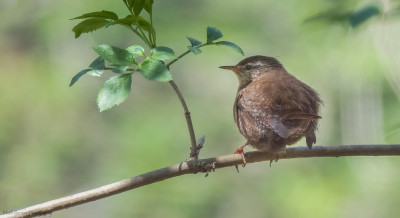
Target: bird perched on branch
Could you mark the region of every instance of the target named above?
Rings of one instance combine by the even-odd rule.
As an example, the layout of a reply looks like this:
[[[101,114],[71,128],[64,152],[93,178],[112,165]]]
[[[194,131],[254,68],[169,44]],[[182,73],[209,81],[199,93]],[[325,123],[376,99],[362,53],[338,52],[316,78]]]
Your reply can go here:
[[[235,153],[241,154],[243,159],[243,164],[247,164],[243,150],[245,146],[250,145],[261,151],[265,151],[275,154],[286,153],[286,145],[290,145],[295,143],[305,136],[307,145],[311,149],[316,140],[315,132],[317,128],[317,121],[321,118],[318,114],[319,108],[322,102],[318,94],[313,88],[302,82],[286,71],[282,64],[275,57],[257,56],[253,56],[240,61],[236,66],[221,66],[220,68],[233,71],[236,75],[239,81],[239,86],[233,109],[234,115],[234,119],[241,134],[247,139],[246,143],[238,148]]]

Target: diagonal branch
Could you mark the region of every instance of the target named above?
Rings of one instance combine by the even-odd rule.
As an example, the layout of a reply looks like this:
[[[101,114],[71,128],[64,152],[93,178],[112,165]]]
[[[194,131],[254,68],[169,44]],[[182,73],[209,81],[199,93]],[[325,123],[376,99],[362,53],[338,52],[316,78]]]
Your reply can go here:
[[[187,174],[194,174],[200,172],[207,172],[217,169],[237,165],[242,163],[242,157],[238,154],[232,154],[217,157],[202,159],[197,162],[194,160],[188,162],[184,162],[150,172],[114,183],[76,194],[43,203],[22,209],[9,212],[0,216],[0,218],[11,217],[30,217],[48,214],[58,210],[64,209],[114,195],[123,192],[167,179]],[[394,145],[357,145],[335,146],[316,146],[310,150],[305,147],[296,147],[288,148],[286,154],[277,156],[262,152],[254,151],[246,153],[246,157],[247,163],[251,163],[277,159],[305,158],[312,157],[329,157],[352,156],[400,156],[400,144]],[[193,163],[200,163],[195,167],[191,167]]]

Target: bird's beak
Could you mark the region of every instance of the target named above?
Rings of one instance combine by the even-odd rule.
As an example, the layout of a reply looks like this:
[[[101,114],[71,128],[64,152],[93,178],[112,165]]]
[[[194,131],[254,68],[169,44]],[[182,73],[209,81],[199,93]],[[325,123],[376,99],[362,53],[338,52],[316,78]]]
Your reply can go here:
[[[219,68],[223,69],[230,70],[236,73],[239,71],[236,67],[237,66],[220,66]]]

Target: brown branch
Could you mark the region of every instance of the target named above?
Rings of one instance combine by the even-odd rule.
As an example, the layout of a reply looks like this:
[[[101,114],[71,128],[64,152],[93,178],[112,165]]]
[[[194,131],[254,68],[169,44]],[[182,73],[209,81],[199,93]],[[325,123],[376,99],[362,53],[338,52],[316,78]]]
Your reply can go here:
[[[184,111],[184,113],[188,128],[191,142],[191,148],[190,146],[191,151],[190,154],[190,158],[194,158],[197,159],[198,157],[199,152],[199,148],[197,147],[195,134],[191,119],[190,113],[189,111],[186,103],[183,96],[180,91],[176,84],[172,79],[170,82],[169,80],[170,85],[172,86],[176,93],[180,101]],[[171,62],[168,66],[172,64],[174,62]]]
[[[238,154],[232,154],[211,158],[201,159],[197,161],[193,160],[188,162],[184,162],[150,172],[134,177],[76,194],[18,210],[12,211],[6,214],[0,215],[0,218],[7,217],[30,217],[48,214],[58,210],[69,208],[77,205],[107,197],[136,188],[171,178],[186,174],[194,174],[200,172],[209,172],[215,169],[237,165],[242,163],[242,157]],[[311,157],[328,157],[351,156],[396,156],[400,155],[400,144],[395,145],[359,145],[337,146],[316,146],[310,150],[305,147],[296,147],[288,148],[286,154],[278,156],[256,151],[248,152],[246,154],[247,163],[257,162],[278,159],[304,158]]]

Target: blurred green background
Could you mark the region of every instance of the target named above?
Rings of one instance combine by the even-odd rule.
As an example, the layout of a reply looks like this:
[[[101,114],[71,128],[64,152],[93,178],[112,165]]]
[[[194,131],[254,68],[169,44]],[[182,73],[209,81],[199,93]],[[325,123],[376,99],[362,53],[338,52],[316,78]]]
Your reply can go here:
[[[103,43],[125,47],[139,42],[128,30],[115,26],[74,39],[71,28],[79,22],[68,20],[87,12],[105,9],[115,11],[122,17],[128,13],[121,1],[13,0],[0,0],[0,7],[0,162],[0,212],[21,208],[107,184],[179,162],[188,157],[190,142],[181,106],[169,84],[146,81],[139,73],[134,75],[131,95],[124,104],[99,114],[96,104],[96,96],[100,86],[112,73],[99,78],[84,77],[72,88],[68,87],[71,78],[90,63],[97,56],[91,47]],[[174,49],[176,54],[183,52],[188,44],[185,35],[204,40],[207,26],[217,27],[225,34],[223,39],[237,43],[248,56],[260,54],[277,57],[291,73],[317,90],[325,102],[317,138],[317,145],[400,143],[400,61],[400,20],[395,16],[386,16],[382,14],[397,7],[397,1],[337,1],[319,0],[289,1],[239,0],[201,1],[155,0],[154,16],[159,45],[165,45]],[[341,157],[282,160],[269,167],[267,162],[249,165],[238,174],[234,168],[221,169],[205,178],[203,174],[183,176],[54,213],[53,217],[230,217],[397,217],[400,212],[400,157]],[[197,56],[190,54],[172,67],[173,76],[187,100],[197,136],[206,135],[206,144],[199,157],[210,157],[231,153],[245,141],[238,131],[233,120],[232,108],[237,88],[237,80],[233,73],[219,69],[220,65],[232,65],[244,58],[229,48],[208,46]],[[382,12],[354,28],[344,22],[340,23],[320,21],[304,23],[307,18],[330,9],[337,12],[362,8],[372,3],[377,5]],[[304,146],[303,140],[297,144]]]

